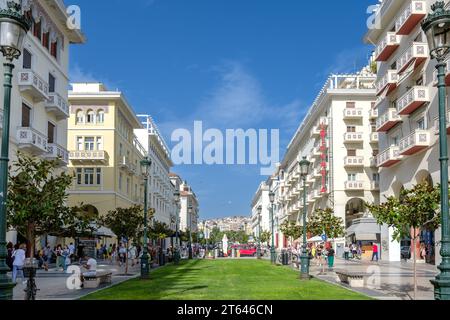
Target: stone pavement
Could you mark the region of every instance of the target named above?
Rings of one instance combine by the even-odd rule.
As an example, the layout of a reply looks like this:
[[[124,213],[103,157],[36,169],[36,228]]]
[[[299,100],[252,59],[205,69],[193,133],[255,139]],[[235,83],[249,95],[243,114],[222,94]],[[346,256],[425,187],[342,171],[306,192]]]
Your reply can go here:
[[[336,259],[333,270],[339,269],[359,273],[364,273],[370,275],[364,279],[364,288],[351,288],[347,285],[340,282],[337,278],[336,273],[325,268],[325,274],[322,274],[322,267],[317,266],[317,261],[311,261],[310,274],[320,279],[333,283],[337,283],[352,290],[357,291],[377,299],[386,300],[410,300],[414,298],[413,275],[413,262],[387,262],[381,261],[377,262],[363,261],[346,261],[342,259]],[[434,300],[434,290],[433,286],[430,282],[438,272],[437,266],[417,263],[417,278],[418,290],[416,300]]]
[[[42,270],[37,271],[36,285],[39,290],[36,297],[37,300],[73,300],[78,299],[94,291],[108,287],[110,285],[102,285],[95,289],[89,289],[71,290],[66,287],[66,280],[71,275],[61,271],[61,269],[57,270],[54,268],[48,271]],[[139,276],[140,272],[140,266],[136,264],[133,268],[129,264],[128,273],[130,275],[124,276],[125,268],[124,266],[121,267],[117,264],[113,265],[108,261],[98,261],[97,270],[100,271],[109,271],[113,273],[111,286],[133,278]],[[24,289],[27,286],[22,284],[20,276],[18,277],[16,286],[13,292],[13,300],[23,300],[25,295]]]

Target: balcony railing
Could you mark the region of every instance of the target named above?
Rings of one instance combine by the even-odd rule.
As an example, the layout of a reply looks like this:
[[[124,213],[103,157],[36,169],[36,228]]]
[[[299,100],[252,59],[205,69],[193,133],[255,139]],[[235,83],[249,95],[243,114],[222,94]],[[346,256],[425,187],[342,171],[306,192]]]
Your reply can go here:
[[[424,18],[427,13],[426,1],[410,1],[407,7],[402,11],[400,15],[397,19],[395,23],[395,28],[396,34],[401,35],[408,35],[420,21]]]
[[[399,147],[397,146],[391,146],[391,147],[387,149],[381,153],[377,156],[377,167],[389,167],[401,161],[401,156],[399,152]]]
[[[377,119],[376,126],[376,131],[379,132],[385,132],[389,130],[398,123],[402,121],[401,116],[399,116],[397,110],[394,108],[390,108],[387,112],[382,115]]]
[[[364,165],[364,157],[362,156],[348,156],[344,158],[344,166],[347,167],[363,167]]]
[[[348,132],[344,134],[344,142],[347,143],[358,143],[363,142],[364,138],[364,133],[360,132]]]
[[[106,162],[110,159],[107,152],[103,150],[99,150],[91,151],[84,150],[82,151],[71,151],[69,155],[69,159],[72,161],[82,161],[95,162],[97,161],[102,162]]]
[[[20,71],[18,74],[18,85],[21,92],[28,92],[32,96],[35,101],[43,101],[48,100],[49,87],[48,83],[41,78],[38,74],[31,70],[27,70],[25,71]]]
[[[64,165],[68,165],[69,161],[69,154],[68,150],[61,146],[57,144],[53,143],[49,143],[47,147],[48,152],[46,156],[47,159],[58,160],[60,161],[60,164]]]
[[[398,81],[398,74],[396,70],[388,70],[384,76],[375,83],[377,97],[378,96],[381,95],[387,88],[387,94],[391,91],[396,88]]]
[[[421,63],[427,59],[429,54],[428,44],[424,43],[414,42],[411,47],[408,48],[398,59],[396,63],[397,67],[397,73],[399,74],[403,72],[411,63],[414,63],[414,69],[418,67]]]
[[[344,111],[344,119],[358,119],[362,118],[364,114],[363,109],[359,108],[345,108]]]
[[[378,143],[379,141],[379,134],[376,132],[372,132],[370,135],[370,143]]]
[[[377,46],[375,52],[375,60],[378,61],[385,61],[389,59],[389,58],[395,50],[399,47],[400,43],[401,37],[394,32],[388,32],[386,35],[380,42]]]
[[[70,117],[68,102],[62,97],[57,93],[49,93],[48,98],[45,105],[48,112],[53,112],[58,120],[64,119]]]
[[[398,114],[401,115],[408,115],[420,107],[424,104],[430,101],[429,88],[424,86],[414,86],[400,98],[397,102]]]
[[[46,136],[38,131],[32,128],[26,127],[19,127],[17,131],[17,135],[18,147],[21,149],[25,149],[31,153],[36,154],[43,154],[47,153],[47,146],[48,140]]]
[[[345,184],[345,190],[350,191],[358,191],[363,190],[365,189],[365,185],[364,181],[346,181]]]
[[[416,130],[415,132],[402,139],[399,143],[399,151],[401,155],[412,155],[421,151],[431,146],[431,136],[430,131],[426,130]]]

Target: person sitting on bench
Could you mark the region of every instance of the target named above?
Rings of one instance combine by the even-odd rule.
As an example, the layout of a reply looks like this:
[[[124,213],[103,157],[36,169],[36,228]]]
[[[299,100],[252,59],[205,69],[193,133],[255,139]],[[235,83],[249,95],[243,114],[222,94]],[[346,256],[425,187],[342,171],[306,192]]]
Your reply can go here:
[[[84,260],[87,261],[84,265],[83,263],[83,267],[89,271],[82,273],[81,278],[82,283],[84,281],[84,277],[95,277],[97,272],[96,267],[97,269],[97,261],[93,258],[85,255]]]

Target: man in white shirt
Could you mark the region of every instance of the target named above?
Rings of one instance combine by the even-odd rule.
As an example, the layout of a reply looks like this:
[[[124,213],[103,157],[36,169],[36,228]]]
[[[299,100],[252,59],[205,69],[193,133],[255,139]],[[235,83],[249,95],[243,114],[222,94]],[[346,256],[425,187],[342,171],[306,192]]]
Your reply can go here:
[[[75,253],[75,247],[73,243],[69,243],[71,244],[68,246],[69,252],[70,257],[72,255]]]
[[[97,261],[93,258],[87,256],[86,255],[85,260],[87,260],[86,264],[85,264],[82,266],[88,270],[88,271],[83,273],[83,276],[86,277],[94,276],[96,275]]]

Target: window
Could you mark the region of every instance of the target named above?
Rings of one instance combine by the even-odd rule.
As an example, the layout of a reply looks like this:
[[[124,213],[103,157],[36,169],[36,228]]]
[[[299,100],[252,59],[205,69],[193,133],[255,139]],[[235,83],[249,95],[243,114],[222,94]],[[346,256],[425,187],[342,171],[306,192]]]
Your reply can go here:
[[[104,123],[104,112],[103,110],[99,110],[97,114],[97,123]]]
[[[127,178],[126,187],[126,193],[129,194],[130,192],[130,178]]]
[[[416,128],[419,130],[423,130],[427,129],[425,127],[425,120],[423,117],[421,118],[420,119],[416,121]]]
[[[93,185],[94,183],[94,168],[85,168],[84,171],[84,184],[87,185]]]
[[[347,156],[352,157],[356,156],[356,150],[347,150]]]
[[[97,185],[101,185],[101,170],[102,172],[101,168],[96,168],[96,183]]]
[[[50,36],[50,32],[45,32],[47,33],[43,33],[42,42],[42,44],[48,51],[49,49],[50,40],[49,42]]]
[[[83,150],[83,138],[81,137],[77,137],[76,143],[77,151],[79,151]]]
[[[122,185],[123,175],[120,171],[119,176],[119,190],[122,190]]]
[[[399,141],[399,137],[397,136],[393,136],[395,137],[391,137],[391,146],[398,146]]]
[[[38,22],[34,22],[33,27],[33,35],[39,39],[40,40],[41,40],[42,32],[42,22],[40,21]]]
[[[58,59],[58,53],[57,55],[58,47],[58,42],[56,41],[54,42],[52,42],[51,45],[50,50],[50,54],[56,59]]]
[[[48,122],[48,128],[47,132],[48,142],[49,144],[53,144],[55,142],[55,138],[56,128],[54,124],[50,122]]]
[[[80,185],[82,184],[82,168],[77,168],[76,170],[76,174],[77,184]]]
[[[371,108],[374,109],[375,107],[376,102],[371,102]]]
[[[90,123],[94,123],[95,121],[95,114],[93,110],[89,110],[87,113],[87,121],[85,122]]]
[[[23,52],[23,69],[31,69],[32,67],[32,56],[30,52],[28,50],[24,49]]]
[[[346,102],[346,108],[355,108],[355,102]]]
[[[122,157],[123,155],[123,146],[121,142],[119,145],[119,156]]]
[[[94,146],[94,137],[85,137],[84,143],[85,147],[85,150],[89,151],[93,151],[95,147]]]
[[[347,132],[352,133],[356,132],[356,127],[354,126],[347,126]]]
[[[372,156],[376,157],[377,155],[378,157],[379,151],[378,149],[374,149],[372,153]]]
[[[373,173],[372,176],[373,181],[378,182],[379,182],[380,178],[378,173]]]
[[[96,150],[103,150],[103,141],[102,137],[96,137]]]
[[[76,114],[76,121],[77,125],[79,123],[84,123],[84,115],[83,111],[79,110],[78,110]]]
[[[49,72],[49,91],[50,93],[54,93],[55,91],[55,81],[56,81],[55,77],[51,74]]]
[[[22,104],[22,118],[21,125],[26,128],[30,127],[31,123],[31,108],[26,105],[27,104]]]

